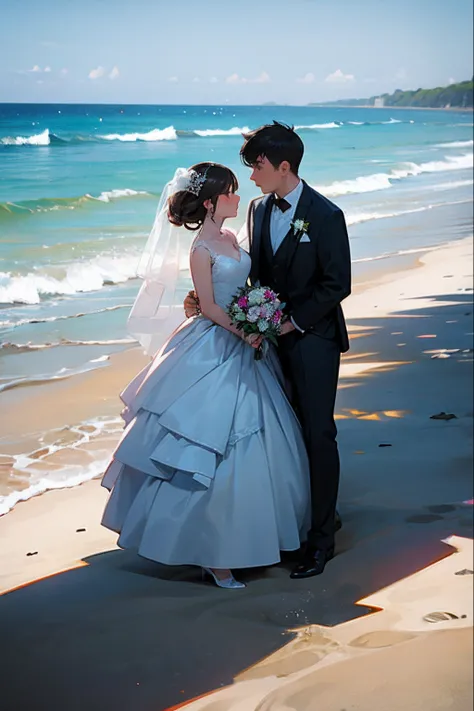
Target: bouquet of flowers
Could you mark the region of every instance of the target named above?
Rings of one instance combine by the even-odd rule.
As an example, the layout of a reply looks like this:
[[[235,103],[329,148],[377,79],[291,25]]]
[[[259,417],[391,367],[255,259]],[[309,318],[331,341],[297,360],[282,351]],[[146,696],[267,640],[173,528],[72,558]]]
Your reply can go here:
[[[267,287],[251,287],[247,286],[239,289],[228,307],[227,312],[231,319],[232,324],[247,335],[261,335],[267,340],[277,344],[277,337],[280,333],[282,323],[284,318],[283,311],[285,304],[280,302],[276,293]],[[261,345],[255,352],[255,359],[260,360],[264,354],[264,349]],[[265,340],[262,345],[266,346]]]

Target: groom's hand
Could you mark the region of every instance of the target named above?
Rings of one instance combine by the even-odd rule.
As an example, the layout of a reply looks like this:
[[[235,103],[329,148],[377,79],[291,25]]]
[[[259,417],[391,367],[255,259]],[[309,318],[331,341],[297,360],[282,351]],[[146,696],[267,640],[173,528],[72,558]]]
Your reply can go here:
[[[290,319],[287,319],[282,325],[280,331],[280,336],[283,336],[295,330],[295,328],[292,323]]]
[[[183,304],[186,318],[190,318],[199,315],[201,312],[199,304],[199,300],[195,291],[191,290],[187,295],[185,299]]]

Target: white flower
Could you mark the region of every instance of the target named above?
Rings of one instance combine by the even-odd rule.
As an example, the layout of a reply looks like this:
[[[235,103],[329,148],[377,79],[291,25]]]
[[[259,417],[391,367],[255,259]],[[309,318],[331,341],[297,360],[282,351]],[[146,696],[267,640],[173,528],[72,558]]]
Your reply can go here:
[[[309,222],[306,222],[302,219],[297,219],[299,220],[294,220],[291,224],[292,228],[293,226],[293,231],[294,235],[301,233],[301,235],[307,233],[309,226]]]
[[[268,321],[262,319],[258,321],[258,328],[259,332],[263,333],[269,328],[269,324]]]
[[[249,304],[251,305],[255,305],[261,303],[264,299],[264,295],[266,290],[262,288],[255,288],[255,289],[251,291],[248,295]]]
[[[261,318],[264,318],[269,319],[273,314],[275,310],[272,304],[266,304],[260,307],[260,314]]]
[[[257,304],[256,306],[252,306],[248,311],[247,316],[247,321],[254,323],[258,321],[260,314],[260,308]]]

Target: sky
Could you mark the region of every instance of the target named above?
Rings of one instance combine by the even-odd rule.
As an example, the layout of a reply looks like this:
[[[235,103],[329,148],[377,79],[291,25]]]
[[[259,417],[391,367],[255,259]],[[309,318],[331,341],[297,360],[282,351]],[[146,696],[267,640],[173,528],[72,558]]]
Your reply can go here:
[[[101,0],[0,0],[0,102],[65,103],[238,104],[260,104],[268,102],[299,105],[349,98],[361,98],[401,89],[429,88],[471,78],[473,70],[473,0],[337,0]]]

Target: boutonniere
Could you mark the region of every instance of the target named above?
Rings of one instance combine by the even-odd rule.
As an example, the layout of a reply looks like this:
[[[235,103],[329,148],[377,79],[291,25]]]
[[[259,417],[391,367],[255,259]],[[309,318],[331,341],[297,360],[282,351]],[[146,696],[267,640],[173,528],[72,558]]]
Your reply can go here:
[[[309,222],[305,222],[302,218],[291,222],[291,227],[293,228],[293,232],[294,236],[298,236],[301,238],[305,234],[307,234],[310,224]]]

